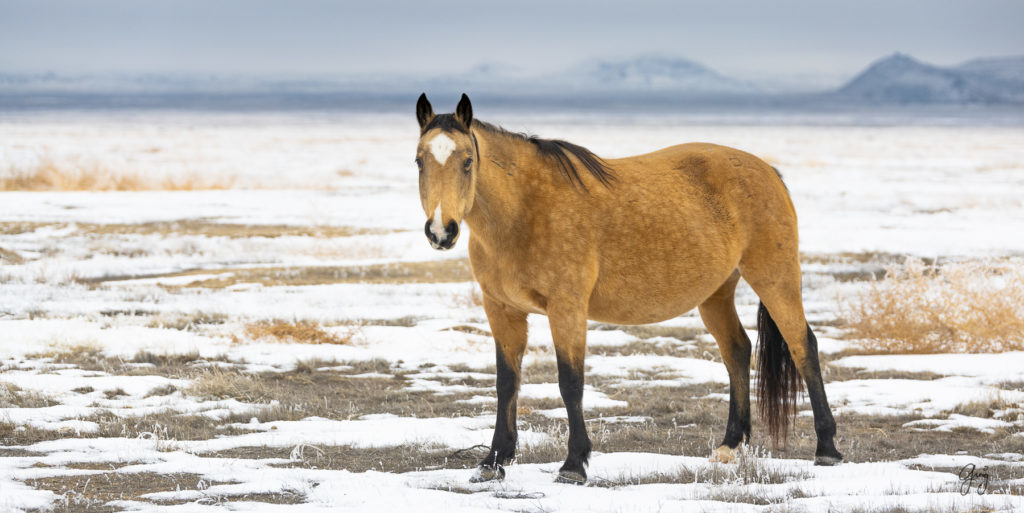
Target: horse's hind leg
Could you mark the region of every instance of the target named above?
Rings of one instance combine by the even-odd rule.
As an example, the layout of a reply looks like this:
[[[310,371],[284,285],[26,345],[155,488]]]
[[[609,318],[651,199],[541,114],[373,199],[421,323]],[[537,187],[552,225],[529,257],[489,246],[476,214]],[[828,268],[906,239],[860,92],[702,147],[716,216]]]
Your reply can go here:
[[[807,323],[802,303],[799,259],[794,240],[792,245],[771,243],[762,246],[761,250],[744,256],[740,264],[740,272],[763,302],[759,310],[758,391],[760,412],[774,439],[784,438],[788,430],[789,416],[793,413],[799,377],[803,378],[813,411],[815,429],[818,440],[814,463],[821,465],[832,465],[841,462],[842,456],[835,448],[833,439],[836,431],[836,424],[827,401],[820,369],[816,338]],[[793,248],[787,252],[781,248]]]
[[[483,305],[494,337],[496,350],[496,366],[497,414],[494,433],[490,451],[480,464],[471,481],[478,482],[504,478],[504,465],[515,457],[517,438],[516,417],[517,407],[517,395],[519,386],[522,357],[527,343],[527,314],[510,308],[485,296]]]
[[[749,391],[751,343],[740,322],[734,305],[734,293],[740,275],[735,271],[719,289],[699,306],[699,311],[705,326],[717,342],[730,379],[730,389],[729,412],[724,440],[721,445],[712,455],[712,461],[727,463],[734,459],[733,451],[740,443],[749,439],[751,427]]]

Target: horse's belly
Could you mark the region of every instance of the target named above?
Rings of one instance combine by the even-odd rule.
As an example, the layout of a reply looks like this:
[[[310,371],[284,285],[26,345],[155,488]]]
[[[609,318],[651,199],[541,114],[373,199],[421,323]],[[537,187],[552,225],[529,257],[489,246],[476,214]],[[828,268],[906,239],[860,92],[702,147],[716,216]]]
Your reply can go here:
[[[624,283],[617,279],[615,283],[599,280],[590,301],[588,316],[592,320],[617,324],[645,324],[664,321],[681,315],[697,307],[708,297],[728,278],[731,268],[703,279],[687,281],[679,276],[658,281],[652,280],[638,280]]]

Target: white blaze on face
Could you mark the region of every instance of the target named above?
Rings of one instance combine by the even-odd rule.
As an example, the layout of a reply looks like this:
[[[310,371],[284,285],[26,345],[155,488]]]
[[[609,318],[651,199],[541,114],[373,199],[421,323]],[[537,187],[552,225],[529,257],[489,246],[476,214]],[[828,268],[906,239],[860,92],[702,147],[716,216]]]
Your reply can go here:
[[[448,135],[441,133],[434,137],[428,144],[431,152],[438,163],[445,165],[446,161],[456,148],[456,144]]]
[[[436,236],[438,240],[442,240],[446,233],[442,218],[442,214],[441,203],[439,202],[434,212],[433,218],[430,229],[432,233]]]

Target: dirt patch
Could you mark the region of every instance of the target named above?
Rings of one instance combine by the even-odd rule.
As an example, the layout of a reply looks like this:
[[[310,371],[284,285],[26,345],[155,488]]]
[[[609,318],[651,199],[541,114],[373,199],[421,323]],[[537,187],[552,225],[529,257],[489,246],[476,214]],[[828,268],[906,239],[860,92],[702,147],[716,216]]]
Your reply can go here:
[[[597,323],[589,329],[600,331],[601,330],[617,330],[622,331],[640,339],[647,339],[655,337],[670,337],[675,338],[681,341],[688,341],[696,339],[698,336],[708,333],[703,327],[698,328],[694,327],[679,327],[652,325],[620,325]]]
[[[104,355],[99,347],[87,345],[58,347],[52,350],[27,356],[30,359],[41,359],[58,364],[69,364],[86,371],[98,371],[116,375],[155,375],[167,377],[185,378],[194,374],[197,368],[202,368],[213,362],[229,363],[226,356],[205,358],[196,351],[181,354],[171,353],[160,354],[149,351],[140,351],[128,360]],[[82,389],[79,393],[89,393]]]
[[[96,223],[76,223],[77,233],[104,235],[165,235],[246,238],[260,237],[264,238],[291,237],[308,237],[325,238],[348,237],[360,235],[378,235],[396,232],[386,229],[320,225],[316,226],[222,223],[207,219],[186,219],[180,220],[129,224],[119,223],[100,224]]]
[[[216,269],[195,269],[178,273],[94,278],[80,280],[85,284],[97,284],[137,279],[166,278],[176,278],[199,275],[205,278],[183,285],[162,285],[165,289],[174,290],[184,288],[206,288],[219,289],[242,283],[269,286],[301,286],[343,283],[445,283],[470,281],[474,279],[467,259],[445,261],[405,262],[355,266],[315,266],[234,268]]]
[[[37,489],[50,490],[59,496],[55,507],[55,511],[94,512],[101,513],[119,511],[121,509],[106,505],[112,501],[125,500],[148,501],[141,496],[152,493],[204,489],[208,486],[227,483],[204,481],[199,474],[178,473],[172,474],[106,472],[108,473],[56,477],[26,480],[26,484]],[[251,501],[281,504],[298,504],[304,502],[304,497],[294,494],[274,494],[261,493],[227,496],[210,494],[206,503],[221,503],[231,501]],[[196,502],[195,501],[161,501],[162,504]]]
[[[204,454],[204,457],[243,458],[275,458],[292,459],[292,462],[274,466],[341,470],[347,470],[353,472],[377,471],[384,472],[405,472],[429,470],[444,468],[474,468],[482,459],[488,448],[482,445],[463,449],[455,449],[418,444],[410,444],[397,446],[378,448],[364,448],[345,446],[305,446],[294,448],[245,447],[214,453]]]

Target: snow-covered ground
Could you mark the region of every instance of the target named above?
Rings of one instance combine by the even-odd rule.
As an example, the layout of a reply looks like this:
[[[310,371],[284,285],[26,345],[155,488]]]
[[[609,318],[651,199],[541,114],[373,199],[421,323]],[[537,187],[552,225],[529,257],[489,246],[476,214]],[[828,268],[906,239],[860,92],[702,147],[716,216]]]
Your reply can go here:
[[[224,191],[140,192],[0,192],[0,422],[14,432],[0,437],[12,441],[29,429],[53,435],[44,440],[0,446],[0,511],[44,510],[78,504],[85,491],[30,486],[48,478],[148,474],[196,474],[194,486],[154,492],[107,504],[119,511],[251,511],[376,510],[707,511],[846,511],[1021,510],[1024,457],[1002,450],[957,455],[960,438],[1002,433],[1010,440],[1024,436],[1024,354],[839,356],[828,365],[868,375],[825,384],[842,433],[844,416],[899,418],[898,429],[947,435],[951,446],[942,453],[816,469],[809,461],[756,454],[745,464],[756,476],[707,462],[707,454],[672,455],[665,447],[638,445],[633,451],[604,452],[597,441],[587,488],[552,483],[559,461],[514,465],[503,483],[468,485],[470,471],[458,465],[401,473],[289,465],[324,447],[395,448],[412,444],[451,451],[489,442],[493,423],[493,343],[468,275],[440,276],[439,270],[464,265],[466,243],[449,252],[433,252],[424,238],[412,156],[418,129],[410,116],[170,113],[100,114],[10,114],[0,118],[0,177],[44,166],[125,174],[229,177],[239,188]],[[1024,128],[968,126],[743,126],[662,118],[643,119],[489,115],[483,110],[477,116],[516,129],[573,141],[612,158],[697,139],[734,146],[764,157],[782,171],[800,215],[807,311],[825,355],[835,355],[856,344],[835,326],[843,301],[865,284],[839,277],[878,270],[891,254],[951,258],[1015,256],[1024,249]],[[694,312],[661,324],[678,336],[652,335],[595,325],[589,335],[587,415],[609,424],[651,424],[649,412],[631,409],[621,390],[708,386],[720,391],[728,379],[707,334],[679,335],[702,325]],[[345,380],[401,380],[402,390],[452,396],[475,413],[452,416],[400,416],[382,411],[269,421],[255,418],[281,404],[256,398],[205,398],[190,388],[197,372],[220,368],[251,373],[291,373],[312,361]],[[139,419],[158,414],[225,419],[222,433],[207,439],[168,439],[157,433],[112,437],[100,427],[103,418]],[[269,321],[312,321],[347,343],[318,345],[256,337],[247,328]],[[957,469],[969,463],[998,469],[1005,477],[987,493],[961,495]],[[546,318],[534,316],[526,366],[553,362]],[[149,372],[141,354],[190,355],[190,372],[170,377]],[[519,450],[564,442],[564,434],[523,425]],[[556,383],[526,383],[520,397],[550,406],[560,400]],[[293,449],[291,459],[210,455],[250,447]],[[741,286],[737,307],[746,326],[753,327],[757,297]],[[85,352],[124,366],[87,368],[73,356]],[[247,494],[288,495],[297,505],[244,500]],[[980,402],[1002,405],[988,417],[970,415],[969,406]],[[354,364],[385,361],[383,370],[352,374]],[[560,408],[544,407],[533,414],[554,419],[565,417]],[[712,426],[691,424],[674,428],[705,434]]]

